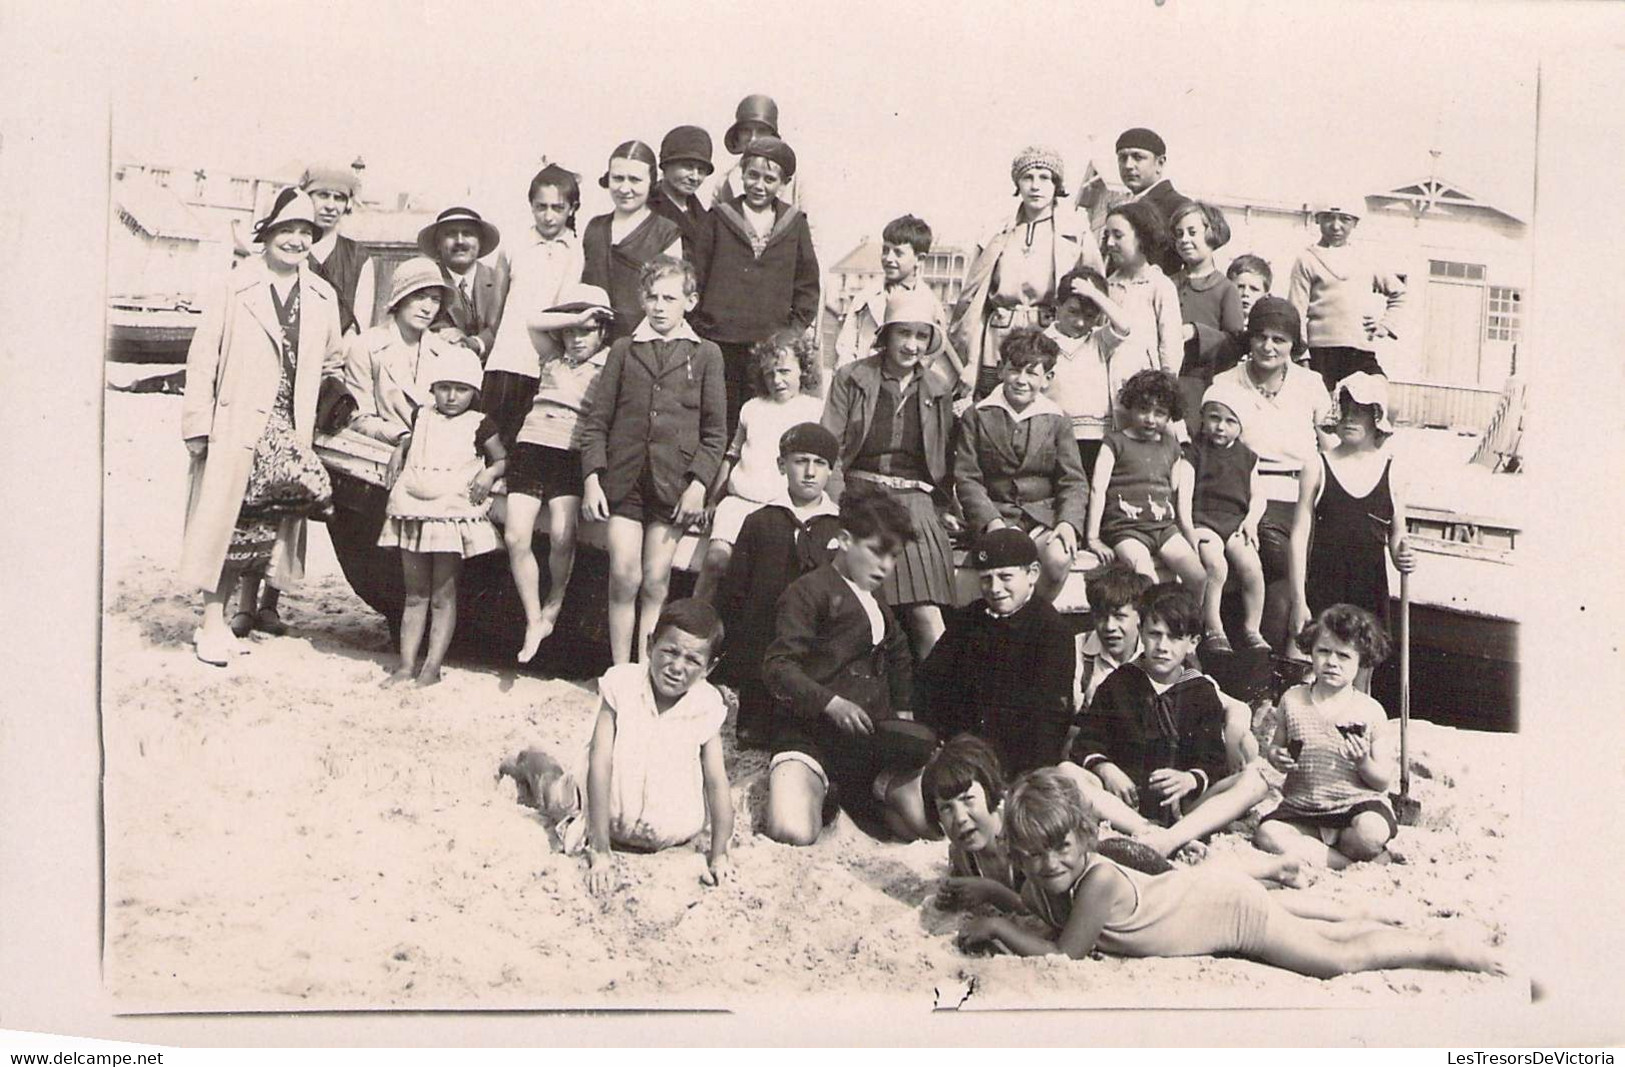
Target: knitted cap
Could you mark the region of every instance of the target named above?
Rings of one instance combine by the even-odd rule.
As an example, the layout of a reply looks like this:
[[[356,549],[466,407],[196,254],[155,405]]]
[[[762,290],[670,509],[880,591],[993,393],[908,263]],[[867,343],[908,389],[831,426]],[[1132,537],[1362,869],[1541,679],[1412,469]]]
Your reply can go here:
[[[1031,145],[1018,152],[1011,163],[1011,180],[1017,183],[1025,172],[1036,167],[1048,168],[1054,176],[1059,195],[1065,195],[1059,191],[1065,186],[1064,159],[1058,151],[1045,146]]]
[[[1244,426],[1247,412],[1251,409],[1252,403],[1248,391],[1238,384],[1222,380],[1216,380],[1204,393],[1201,400],[1201,407],[1205,408],[1209,403],[1220,405],[1225,408]]]
[[[971,566],[980,571],[1011,567],[1021,567],[1038,562],[1037,546],[1029,535],[1016,527],[1003,527],[984,534],[975,542],[970,558]]]
[[[773,161],[780,167],[783,179],[787,181],[794,176],[797,163],[796,154],[786,142],[776,136],[766,135],[754,139],[743,151],[741,163],[752,157],[759,157]]]
[[[451,294],[439,264],[430,258],[419,256],[406,260],[397,266],[391,278],[389,294],[386,307],[392,311],[405,298],[424,289],[435,288],[442,290],[442,301],[451,299]]]
[[[1135,127],[1124,131],[1118,138],[1115,144],[1115,151],[1120,152],[1126,149],[1136,149],[1148,151],[1157,156],[1165,156],[1167,151],[1165,142],[1155,131],[1142,127]]]
[[[343,168],[317,165],[309,167],[305,170],[299,182],[299,187],[307,191],[323,189],[341,192],[353,199],[356,195],[359,187],[359,180],[351,168]]]
[[[1291,338],[1293,353],[1301,353],[1304,348],[1301,319],[1296,308],[1287,300],[1272,296],[1264,296],[1255,303],[1249,315],[1247,329],[1249,337],[1271,327],[1281,330]]]
[[[470,350],[460,345],[454,345],[443,351],[435,360],[429,371],[431,385],[442,382],[453,382],[467,385],[477,390],[482,388],[483,369],[478,357]]]
[[[806,422],[793,426],[782,435],[779,444],[780,456],[803,453],[819,456],[827,460],[832,466],[838,461],[839,445],[833,434],[818,423]]]

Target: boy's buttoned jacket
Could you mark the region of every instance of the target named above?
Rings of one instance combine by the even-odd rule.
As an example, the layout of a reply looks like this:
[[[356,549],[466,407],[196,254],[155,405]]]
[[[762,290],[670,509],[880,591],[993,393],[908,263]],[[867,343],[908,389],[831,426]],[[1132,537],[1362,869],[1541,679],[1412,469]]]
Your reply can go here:
[[[615,341],[580,423],[583,475],[599,472],[601,488],[612,505],[629,495],[647,464],[660,500],[676,502],[692,479],[709,486],[721,463],[726,445],[724,374],[721,352],[713,343],[688,337],[665,341],[648,341],[624,338]],[[663,361],[658,354],[657,344],[674,346]]]
[[[884,356],[874,355],[849,364],[838,371],[831,385],[822,420],[823,426],[835,436],[840,445],[839,468],[844,473],[856,458],[868,434],[881,394],[881,370]],[[936,486],[945,493],[949,484],[950,469],[949,454],[954,424],[952,383],[932,374],[919,374],[919,383],[914,397],[919,406],[926,465]]]
[[[740,197],[720,203],[712,210],[696,257],[703,293],[693,316],[694,327],[706,338],[729,344],[753,343],[784,327],[804,329],[812,325],[818,312],[820,273],[806,217],[797,209],[780,201],[774,201],[775,221],[760,257],[755,256]]]
[[[879,602],[885,626],[881,644],[873,642],[870,618],[852,589],[830,563],[794,581],[779,598],[774,641],[767,648],[762,665],[762,679],[773,696],[797,716],[816,719],[836,695],[859,704],[875,721],[896,718],[896,712],[912,708],[913,665],[907,639],[885,601]]]
[[[980,531],[996,519],[1025,519],[1049,529],[1064,521],[1082,534],[1087,516],[1088,482],[1072,431],[1070,418],[1051,400],[1040,395],[1019,416],[1008,406],[1001,387],[964,413],[959,422],[955,454],[955,488],[967,522],[973,530]],[[1025,426],[1026,442],[1018,444],[1019,430]]]

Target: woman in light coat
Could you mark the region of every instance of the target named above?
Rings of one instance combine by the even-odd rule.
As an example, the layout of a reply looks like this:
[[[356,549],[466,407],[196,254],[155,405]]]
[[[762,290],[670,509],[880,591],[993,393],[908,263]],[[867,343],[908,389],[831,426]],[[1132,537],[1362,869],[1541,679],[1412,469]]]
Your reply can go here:
[[[1011,330],[1023,327],[1044,329],[1054,318],[1055,284],[1070,270],[1084,265],[1105,273],[1086,215],[1065,199],[1064,163],[1059,153],[1040,145],[1023,149],[1012,162],[1011,176],[1021,202],[1016,212],[1003,216],[978,246],[950,324],[949,340],[962,358],[966,386],[975,386],[975,398],[985,397],[997,384],[998,346]]]
[[[201,661],[222,667],[244,647],[226,624],[224,606],[242,576],[264,574],[282,590],[303,578],[306,514],[331,502],[328,476],[310,448],[321,377],[338,375],[341,331],[337,296],[331,286],[308,268],[308,250],[321,234],[309,196],[300,190],[284,190],[254,232],[264,247],[263,258],[247,260],[229,273],[195,333],[188,352],[187,387],[182,410],[182,433],[192,463],[179,578],[204,592],[202,624],[193,637]]]
[[[383,323],[346,340],[343,356],[344,383],[358,407],[348,429],[394,446],[409,431],[419,408],[432,404],[433,365],[460,346],[428,329],[441,308],[452,298],[438,263],[425,257],[415,257],[402,263],[392,275],[387,317]]]

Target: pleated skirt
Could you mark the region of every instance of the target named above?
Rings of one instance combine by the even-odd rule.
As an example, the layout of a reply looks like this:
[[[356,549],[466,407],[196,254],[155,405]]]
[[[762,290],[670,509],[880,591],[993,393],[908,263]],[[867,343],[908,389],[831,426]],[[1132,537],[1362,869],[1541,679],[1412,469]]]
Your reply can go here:
[[[909,513],[915,533],[914,540],[899,553],[894,569],[880,590],[888,606],[897,607],[927,603],[947,606],[953,603],[953,566],[950,541],[941,523],[933,500],[926,491],[913,489],[901,490],[891,489],[887,492],[904,505]]]

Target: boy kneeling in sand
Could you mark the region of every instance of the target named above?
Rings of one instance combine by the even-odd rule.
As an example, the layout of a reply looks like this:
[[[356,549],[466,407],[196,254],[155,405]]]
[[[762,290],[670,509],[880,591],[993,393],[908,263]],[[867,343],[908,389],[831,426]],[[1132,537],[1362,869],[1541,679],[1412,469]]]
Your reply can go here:
[[[651,853],[697,838],[709,817],[711,831],[706,884],[731,880],[734,872],[727,852],[735,820],[719,731],[728,711],[720,692],[707,681],[724,633],[720,620],[710,604],[690,599],[667,603],[649,640],[647,662],[612,665],[599,680],[600,705],[582,771],[571,774],[537,752],[523,753],[517,767],[503,766],[521,782],[521,800],[529,796],[547,816],[559,819],[557,829],[566,853],[587,851],[587,888],[597,896],[616,888],[613,846]]]
[[[905,841],[931,836],[919,790],[919,774],[935,747],[935,733],[906,719],[911,706],[912,664],[907,640],[891,611],[877,595],[913,531],[906,507],[882,491],[852,485],[841,500],[837,551],[831,562],[794,581],[779,599],[775,639],[765,653],[761,677],[776,701],[775,754],[770,764],[766,835],[779,842],[799,846],[812,845],[839,808],[882,821],[893,836]]]

